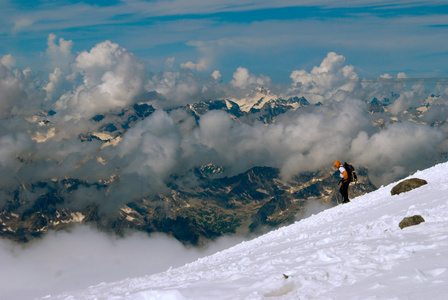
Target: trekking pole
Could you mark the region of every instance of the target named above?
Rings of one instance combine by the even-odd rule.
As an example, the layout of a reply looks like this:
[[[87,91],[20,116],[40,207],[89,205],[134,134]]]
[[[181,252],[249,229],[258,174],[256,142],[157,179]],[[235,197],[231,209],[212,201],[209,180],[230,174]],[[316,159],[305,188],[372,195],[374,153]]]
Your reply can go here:
[[[337,203],[338,206],[339,204],[339,197],[337,187],[339,187],[339,182],[335,190],[336,197]]]

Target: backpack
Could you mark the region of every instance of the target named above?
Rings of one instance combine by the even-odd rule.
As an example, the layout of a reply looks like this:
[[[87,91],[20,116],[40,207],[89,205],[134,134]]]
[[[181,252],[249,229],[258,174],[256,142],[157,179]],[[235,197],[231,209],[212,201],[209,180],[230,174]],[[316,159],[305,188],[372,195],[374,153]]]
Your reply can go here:
[[[350,182],[355,181],[356,183],[357,179],[357,173],[356,175],[355,169],[352,165],[347,163],[348,162],[344,162],[343,166],[347,172],[348,176],[348,181]]]

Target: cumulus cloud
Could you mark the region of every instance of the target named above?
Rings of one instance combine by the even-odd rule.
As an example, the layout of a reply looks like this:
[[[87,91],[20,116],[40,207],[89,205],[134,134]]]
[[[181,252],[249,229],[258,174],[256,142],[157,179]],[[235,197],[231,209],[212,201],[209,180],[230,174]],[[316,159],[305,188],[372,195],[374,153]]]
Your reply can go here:
[[[20,158],[26,159],[27,155],[20,156],[32,149],[32,142],[27,134],[19,132],[20,133],[2,133],[0,136],[0,170],[1,174],[9,174],[9,176],[4,176],[0,182],[0,188],[3,192],[0,192],[0,207],[3,207],[7,203],[10,198],[8,192],[13,187],[23,183],[22,178],[19,174],[21,166]]]
[[[405,89],[407,83],[399,81],[396,85],[399,89],[401,91],[398,97],[389,107],[389,112],[395,115],[400,113],[407,108],[413,107],[417,107],[423,104],[424,99],[429,96],[426,89],[423,81],[411,85],[411,87]]]
[[[98,44],[89,51],[83,51],[76,58],[74,69],[82,76],[83,84],[78,86],[76,89],[65,94],[56,102],[56,110],[64,115],[65,120],[73,119],[78,120],[82,118],[88,119],[98,114],[105,113],[118,108],[122,108],[133,103],[139,95],[143,94],[143,88],[146,77],[143,63],[133,54],[124,48],[110,41],[106,41]]]
[[[124,173],[136,173],[143,176],[148,176],[152,175],[157,179],[163,179],[169,174],[176,164],[177,158],[179,154],[180,134],[172,118],[164,110],[158,110],[149,117],[134,127],[127,131],[122,143],[120,143],[117,149],[120,157],[129,157],[125,165]]]
[[[73,86],[73,82],[67,78],[67,77],[60,68],[56,67],[53,72],[49,74],[49,80],[46,86],[42,87],[46,92],[46,96],[45,101],[51,101],[59,99],[69,88]]]
[[[392,124],[381,130],[371,125],[366,102],[358,100],[347,100],[339,102],[335,101],[308,111],[298,111],[285,117],[279,116],[277,122],[268,125],[257,123],[250,125],[233,120],[229,114],[221,111],[211,111],[200,118],[198,127],[194,129],[190,135],[182,137],[182,160],[198,165],[213,162],[224,167],[228,176],[235,175],[248,169],[254,165],[265,165],[280,168],[282,177],[287,180],[302,172],[318,170],[330,164],[335,160],[350,160],[358,166],[365,166],[372,170],[372,176],[375,184],[383,184],[400,178],[417,166],[423,166],[437,157],[437,146],[443,143],[445,135],[440,129],[408,122]],[[393,165],[393,172],[387,168]]]
[[[0,61],[5,67],[10,68],[15,66],[16,65],[16,61],[14,57],[10,54],[7,54],[2,57]]]
[[[360,79],[359,84],[352,93],[354,97],[362,99],[369,101],[375,98],[380,100],[387,99],[395,101],[395,99],[401,95],[404,92],[408,91],[409,87],[407,81],[403,78],[394,77],[388,73],[384,74],[380,74],[379,78],[373,79]],[[421,100],[417,96],[415,100]]]
[[[222,76],[219,70],[215,70],[211,75],[212,78],[216,80],[219,80],[223,77]]]
[[[406,74],[404,72],[400,72],[397,74],[397,78],[400,79],[404,79],[408,78]]]
[[[333,52],[330,52],[320,65],[315,67],[314,66],[310,73],[305,70],[296,70],[291,73],[290,78],[293,80],[291,92],[300,92],[312,103],[322,102],[326,100],[336,100],[340,101],[346,98],[349,93],[353,92],[357,85],[359,78],[352,65],[343,66],[346,58]]]
[[[250,73],[248,69],[242,67],[238,67],[236,71],[233,74],[233,78],[230,83],[232,86],[237,87],[241,89],[245,89],[251,86],[263,86],[270,85],[271,81],[272,80],[268,77],[261,74],[261,75],[257,77],[256,75]]]
[[[323,168],[337,157],[342,160],[349,148],[349,143],[352,135],[363,128],[365,129],[369,127],[369,120],[366,111],[365,103],[357,100],[349,100],[351,101],[334,102],[327,107],[321,107],[314,111],[303,114],[299,114],[296,120],[288,125],[288,130],[291,134],[286,138],[296,145],[286,157],[281,170],[281,174],[287,179],[304,171],[311,171]]]
[[[427,103],[431,102],[430,106],[426,108],[427,110],[421,118],[421,120],[435,126],[442,125],[438,127],[445,132],[448,136],[448,107],[444,104],[448,102],[448,91],[443,93],[439,97],[435,98],[427,98]]]
[[[29,67],[23,70],[18,69],[10,70],[2,64],[0,64],[0,120],[6,118],[11,119],[17,116],[24,117],[29,117],[47,107],[42,102],[45,96],[45,92],[41,88],[41,80],[37,78],[33,71]],[[23,126],[18,127],[22,128]]]
[[[360,101],[353,100],[344,102],[334,102],[330,107],[320,107],[316,111],[295,113],[285,118],[279,117],[278,122],[267,125],[260,123],[246,124],[233,120],[229,114],[221,111],[211,111],[203,115],[199,121],[199,126],[195,128],[192,134],[183,138],[182,146],[183,154],[189,162],[206,163],[211,161],[224,166],[227,171],[226,175],[235,175],[246,170],[254,165],[265,165],[280,168],[282,177],[287,180],[300,172],[316,170],[323,167],[336,157],[341,155],[349,149],[350,136],[355,135],[360,129],[369,127],[369,121],[366,109],[366,104]]]
[[[4,176],[0,182],[0,207],[4,207],[4,205],[10,201],[10,191],[19,185],[25,182],[24,178],[20,174],[22,170],[22,160],[28,159],[31,151],[33,150],[33,144],[27,133],[23,132],[13,132],[14,128],[14,124],[10,124],[8,123],[14,123],[9,120],[5,121],[0,121],[0,126],[2,127],[2,131],[0,134],[0,174],[9,174],[8,176]],[[29,170],[23,170],[25,175],[31,171]]]
[[[369,136],[366,132],[362,131],[352,140],[351,145],[350,154],[358,164],[369,166],[372,178],[378,180],[383,184],[397,179],[398,176],[402,176],[414,169],[424,167],[427,160],[433,160],[436,154],[435,147],[444,141],[446,137],[441,130],[427,126],[418,125],[411,122],[402,122],[388,125],[386,129]]]
[[[12,133],[13,134],[7,134],[0,137],[0,166],[5,167],[13,165],[16,166],[17,162],[14,158],[17,154],[21,153],[26,146],[30,141],[28,135],[24,133],[20,133],[16,134]]]
[[[182,63],[180,67],[200,71],[198,72],[209,70],[211,67],[215,56],[218,51],[220,42],[216,42],[190,41],[186,45],[197,47],[201,55],[197,63],[189,61],[186,63]]]
[[[26,100],[27,96],[25,89],[24,82],[15,76],[7,67],[0,63],[0,119],[10,117],[16,107]]]
[[[47,40],[47,48],[46,53],[50,61],[51,68],[60,68],[68,71],[69,64],[72,62],[72,50],[74,43],[70,40],[65,40],[61,37],[56,44],[56,34],[50,33]]]
[[[154,91],[161,97],[152,103],[155,107],[165,109],[196,102],[203,98],[201,94],[202,88],[202,81],[188,69],[184,69],[180,71],[166,71],[161,74],[153,76],[145,85],[145,90],[149,92]]]
[[[186,68],[194,70],[201,71],[206,70],[208,66],[207,67],[207,63],[206,59],[202,58],[203,59],[200,59],[198,63],[194,63],[190,61],[186,63],[182,63],[181,66],[182,68]]]
[[[165,66],[168,68],[172,68],[174,64],[175,58],[176,57],[169,57],[171,58],[167,58],[165,62]]]

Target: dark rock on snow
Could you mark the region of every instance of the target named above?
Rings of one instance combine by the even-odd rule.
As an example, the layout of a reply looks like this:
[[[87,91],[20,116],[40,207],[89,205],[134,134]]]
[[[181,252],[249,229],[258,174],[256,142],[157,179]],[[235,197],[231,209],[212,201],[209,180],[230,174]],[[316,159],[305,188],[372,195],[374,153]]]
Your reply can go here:
[[[417,225],[425,221],[423,217],[419,215],[415,215],[411,217],[406,217],[399,223],[399,227],[402,229],[406,227]]]
[[[427,184],[427,181],[426,181],[422,179],[415,178],[411,178],[403,181],[398,184],[392,188],[391,193],[391,195],[397,195],[401,193],[410,191],[423,185]]]

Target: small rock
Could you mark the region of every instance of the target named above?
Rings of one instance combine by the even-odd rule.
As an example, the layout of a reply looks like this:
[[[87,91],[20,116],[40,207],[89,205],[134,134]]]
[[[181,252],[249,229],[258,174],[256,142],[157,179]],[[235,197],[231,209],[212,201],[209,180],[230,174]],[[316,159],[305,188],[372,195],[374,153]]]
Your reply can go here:
[[[410,191],[423,185],[427,184],[427,181],[422,179],[415,178],[411,178],[403,181],[398,184],[392,188],[391,193],[391,195],[397,195],[401,193]]]
[[[399,223],[399,227],[402,229],[406,227],[417,225],[425,221],[423,217],[419,215],[415,215],[411,217],[406,217]]]

